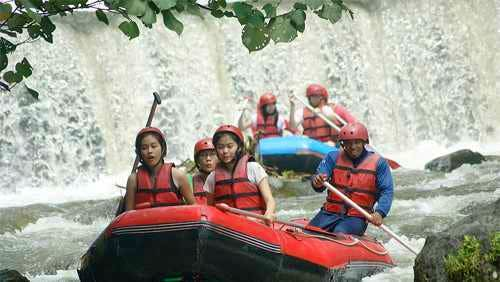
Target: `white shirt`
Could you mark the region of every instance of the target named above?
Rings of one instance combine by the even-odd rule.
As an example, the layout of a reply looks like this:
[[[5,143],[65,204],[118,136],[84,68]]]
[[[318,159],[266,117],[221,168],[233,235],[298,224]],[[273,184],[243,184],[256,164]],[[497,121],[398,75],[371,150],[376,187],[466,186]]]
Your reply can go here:
[[[268,176],[264,169],[259,163],[255,162],[248,162],[247,165],[247,172],[248,178],[250,182],[258,185],[264,178]],[[209,193],[214,193],[215,183],[215,174],[213,170],[208,176],[204,184],[203,189],[205,191]]]
[[[278,115],[278,118],[276,126],[277,126],[278,130],[283,131],[285,127],[285,120],[282,115]],[[256,128],[257,124],[257,115],[255,112],[252,116],[251,124],[252,128]]]

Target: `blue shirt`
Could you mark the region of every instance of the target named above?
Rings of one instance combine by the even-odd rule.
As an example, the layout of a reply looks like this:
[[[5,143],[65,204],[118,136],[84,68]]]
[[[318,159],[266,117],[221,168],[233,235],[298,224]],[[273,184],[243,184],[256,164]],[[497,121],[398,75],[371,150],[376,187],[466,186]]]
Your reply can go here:
[[[384,217],[389,213],[392,204],[393,194],[393,178],[388,163],[384,158],[380,158],[377,163],[376,172],[376,183],[377,193],[376,198],[377,202],[377,206],[375,211],[379,213]],[[331,179],[331,175],[340,151],[333,151],[328,153],[326,157],[321,162],[316,170],[316,174],[326,174],[329,180]],[[374,153],[364,150],[362,154],[356,159],[352,160],[354,167],[357,167],[368,155]],[[316,188],[313,186],[314,190],[319,193],[323,192],[327,187]]]

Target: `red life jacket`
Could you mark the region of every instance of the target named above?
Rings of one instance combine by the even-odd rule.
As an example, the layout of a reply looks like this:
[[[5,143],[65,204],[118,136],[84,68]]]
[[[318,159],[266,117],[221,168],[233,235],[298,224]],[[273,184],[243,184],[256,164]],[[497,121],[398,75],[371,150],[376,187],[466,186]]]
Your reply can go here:
[[[224,203],[232,207],[253,212],[264,215],[266,206],[257,184],[249,182],[247,171],[247,164],[249,159],[249,155],[244,155],[237,163],[232,174],[232,175],[219,165],[218,164],[215,170],[215,177],[214,200],[215,204],[220,203]]]
[[[371,213],[376,199],[377,190],[376,185],[376,171],[377,163],[381,156],[375,153],[370,153],[355,169],[351,160],[342,149],[339,154],[332,172],[332,179],[330,183],[361,207]],[[328,190],[327,200],[323,206],[327,212],[346,214],[352,216],[362,217],[364,216],[353,208],[352,208],[339,197]]]
[[[142,166],[138,168],[137,175],[137,188],[135,196],[135,209],[139,209],[151,207],[179,205],[183,204],[182,197],[179,190],[175,185],[172,178],[172,168],[175,165],[171,163],[164,163],[156,176],[156,185],[153,187],[148,170]]]
[[[208,204],[207,203],[207,193],[203,188],[205,181],[207,177],[207,174],[199,173],[197,173],[197,174],[193,176],[193,190],[195,198],[197,204],[204,205]]]
[[[275,137],[282,136],[282,130],[278,130],[277,123],[279,116],[277,112],[276,115],[269,115],[265,118],[261,110],[257,108],[257,122],[255,126],[252,126],[252,130],[254,138],[258,137],[257,136],[258,131],[262,131],[262,132],[259,136],[262,140],[262,138]]]
[[[303,111],[303,134],[311,138],[318,140],[322,142],[332,141],[337,142],[338,131],[330,126],[321,118],[315,114],[310,110],[306,106]],[[334,119],[333,123],[340,127],[343,127],[339,120]],[[334,108],[332,105],[332,111]]]

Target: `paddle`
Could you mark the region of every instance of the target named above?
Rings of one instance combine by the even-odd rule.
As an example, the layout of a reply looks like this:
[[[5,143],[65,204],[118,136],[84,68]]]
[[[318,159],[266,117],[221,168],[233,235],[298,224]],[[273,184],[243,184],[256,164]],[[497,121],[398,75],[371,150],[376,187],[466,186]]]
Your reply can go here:
[[[367,212],[346,196],[341,192],[334,187],[329,183],[324,181],[323,185],[327,187],[329,191],[335,194],[340,197],[347,203],[352,207],[356,209],[359,212],[367,219],[370,221],[372,220],[372,216]],[[396,234],[392,231],[386,226],[382,224],[383,225],[377,226],[381,229],[386,232],[389,236],[393,238],[417,256],[418,253],[406,243]]]
[[[154,99],[146,125],[145,127],[150,127],[155,113],[156,107],[159,104],[161,104],[161,99],[158,93],[153,91]],[[135,172],[135,171],[137,168],[139,161],[140,160],[138,155],[136,153],[136,156],[131,173]]]
[[[220,203],[215,205],[218,209],[226,211],[237,214],[243,215],[249,217],[260,219],[265,221],[268,220],[265,216],[247,211],[239,209],[233,208],[224,203]],[[309,225],[304,225],[292,222],[280,220],[276,220],[272,221],[274,222],[294,227],[309,231],[310,231],[330,236],[336,236],[336,234],[331,233],[317,227]]]
[[[157,105],[161,104],[161,99],[158,93],[153,91],[154,99],[145,127],[150,127],[156,110]],[[120,201],[117,211],[116,210],[115,216],[117,216],[125,211],[125,206],[126,200],[125,202],[126,194]],[[139,163],[139,159],[140,160],[138,155],[137,154],[132,168],[131,173],[135,172]],[[120,185],[114,185],[118,187],[126,189],[126,187],[120,187]]]
[[[299,101],[312,112],[319,117],[324,121],[330,126],[340,132],[341,128],[335,124],[323,114],[320,110],[316,109],[311,106],[306,102],[295,94],[290,95]],[[396,169],[400,167],[401,167],[400,164],[393,160],[384,157],[387,161],[389,165],[392,169]],[[344,125],[348,123],[343,119],[336,113],[333,110],[335,117]],[[376,151],[373,145],[368,145],[372,150]]]

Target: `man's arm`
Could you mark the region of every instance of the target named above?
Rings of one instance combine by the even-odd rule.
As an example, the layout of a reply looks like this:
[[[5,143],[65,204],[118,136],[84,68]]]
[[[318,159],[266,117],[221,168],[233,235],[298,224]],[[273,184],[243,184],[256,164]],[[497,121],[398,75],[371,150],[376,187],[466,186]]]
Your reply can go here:
[[[251,125],[251,120],[248,119],[246,113],[247,113],[247,109],[243,109],[243,110],[239,118],[238,123],[238,127],[243,131],[250,127]]]
[[[387,162],[385,159],[381,158],[377,164],[377,178],[376,182],[378,198],[377,203],[378,201],[377,207],[375,212],[378,212],[382,217],[386,217],[390,210],[392,204],[394,187],[393,186],[393,180],[391,171]]]
[[[290,106],[289,123],[289,127],[293,133],[298,131],[298,127],[302,122],[301,120],[296,117],[296,105],[294,100],[292,99],[294,98],[290,98]]]
[[[336,104],[334,108],[334,112],[342,118],[342,119],[348,123],[352,123],[357,121],[355,117],[344,107],[338,104]]]
[[[332,170],[335,165],[338,154],[338,151],[332,151],[327,154],[325,158],[321,161],[316,170],[316,174],[312,176],[311,186],[312,186],[315,191],[319,193],[323,192],[323,191],[327,188],[322,185],[320,185],[323,181],[327,181],[331,176]]]

